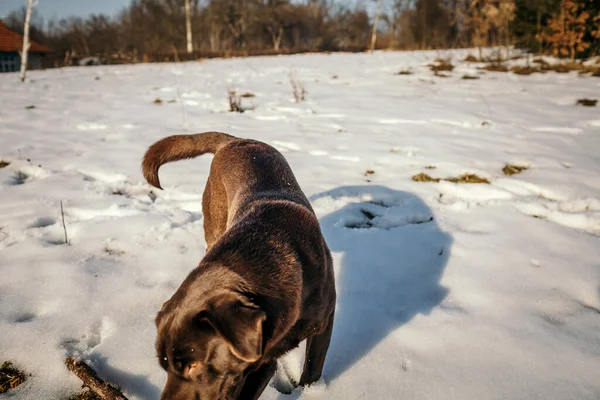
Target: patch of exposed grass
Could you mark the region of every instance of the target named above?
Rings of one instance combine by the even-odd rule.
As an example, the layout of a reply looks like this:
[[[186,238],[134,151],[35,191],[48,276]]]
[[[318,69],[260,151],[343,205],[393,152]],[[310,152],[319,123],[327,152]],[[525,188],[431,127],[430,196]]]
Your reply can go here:
[[[454,183],[469,184],[488,184],[490,183],[487,179],[474,174],[469,173],[461,175],[457,177],[439,178],[435,178],[428,175],[424,173],[420,173],[413,176],[411,180],[418,182],[440,182],[441,180],[450,182]]]
[[[163,103],[163,102],[160,98],[156,98],[153,103],[159,105]]]
[[[501,64],[493,63],[481,67],[481,69],[491,72],[508,72],[509,68],[505,65]]]
[[[370,169],[368,170],[366,170],[364,174],[364,176],[372,175],[375,174],[375,171]]]
[[[256,96],[255,94],[250,92],[248,92],[241,94],[240,97],[243,98],[255,98]]]
[[[418,182],[439,182],[440,180],[440,178],[434,178],[424,173],[421,173],[414,175],[412,178],[413,181]]]
[[[530,75],[534,73],[538,73],[543,71],[542,70],[538,68],[529,66],[514,66],[509,70],[513,73],[519,75]]]
[[[466,80],[477,80],[481,77],[474,75],[464,74],[461,79]]]
[[[548,68],[550,67],[550,63],[541,58],[537,58],[532,61],[532,62],[536,64],[540,65],[541,68]]]
[[[24,382],[27,378],[24,372],[16,368],[11,361],[5,361],[0,367],[0,393],[4,393],[11,389],[15,388]]]
[[[529,167],[528,166],[520,165],[516,165],[506,164],[503,168],[502,170],[505,175],[510,176],[518,174],[525,170],[529,169]]]
[[[454,183],[475,184],[490,184],[490,182],[485,178],[479,176],[475,174],[470,174],[466,173],[468,174],[464,174],[457,177],[453,177],[444,179],[446,181],[452,182]]]
[[[5,160],[0,160],[0,169],[4,168],[10,165],[10,162],[4,161]]]
[[[112,255],[119,256],[125,254],[125,252],[121,250],[115,249],[108,247],[107,246],[104,250],[107,254]]]
[[[464,60],[466,62],[479,62],[480,60],[478,58],[471,54],[470,54],[466,56]]]
[[[394,74],[397,75],[412,75],[414,73],[410,68],[406,68],[401,70]]]
[[[597,105],[598,101],[597,99],[592,99],[582,98],[584,99],[579,99],[576,104],[579,105],[587,107],[594,107]]]
[[[565,63],[560,63],[552,64],[549,68],[554,71],[558,73],[568,73],[572,71],[581,71],[584,69],[584,65],[574,62],[569,62]]]
[[[437,58],[434,64],[427,65],[430,67],[430,68],[432,72],[436,73],[444,71],[450,72],[454,70],[454,66],[450,61],[449,59],[443,59]]]
[[[424,168],[429,170],[436,169],[437,167],[433,165],[427,165],[429,166],[425,166]]]

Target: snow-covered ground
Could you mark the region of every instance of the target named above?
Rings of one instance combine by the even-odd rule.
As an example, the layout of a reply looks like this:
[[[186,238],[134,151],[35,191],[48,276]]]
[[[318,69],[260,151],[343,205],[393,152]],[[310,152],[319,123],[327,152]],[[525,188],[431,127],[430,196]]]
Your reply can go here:
[[[147,146],[163,136],[216,129],[270,143],[284,153],[313,204],[334,255],[339,297],[336,324],[324,376],[327,385],[286,396],[269,387],[263,399],[599,399],[600,393],[600,109],[575,106],[577,99],[600,97],[600,79],[552,73],[527,76],[477,71],[477,65],[460,62],[467,52],[448,53],[458,66],[447,78],[434,77],[427,67],[438,52],[308,55],[220,60],[189,63],[56,69],[29,73],[30,83],[20,84],[15,74],[0,74],[0,158],[11,163],[0,171],[0,361],[9,359],[32,375],[25,384],[4,396],[22,399],[63,399],[78,391],[81,383],[62,366],[65,355],[79,355],[133,399],[157,399],[166,377],[154,356],[154,314],[206,252],[202,226],[201,199],[211,157],[166,165],[160,172],[165,191],[152,190],[142,179],[139,162]],[[473,172],[490,180],[491,184],[414,182],[410,178],[421,171],[439,179]],[[255,93],[242,101],[254,111],[228,114],[227,89]],[[292,71],[307,91],[305,103],[294,103],[289,78]],[[300,374],[299,354],[293,354],[281,364],[292,375]],[[520,174],[508,177],[501,172],[506,162],[530,167]],[[60,206],[62,200],[70,246],[65,245]],[[461,80],[464,74],[479,75],[480,80]],[[409,67],[414,75],[394,75]]]

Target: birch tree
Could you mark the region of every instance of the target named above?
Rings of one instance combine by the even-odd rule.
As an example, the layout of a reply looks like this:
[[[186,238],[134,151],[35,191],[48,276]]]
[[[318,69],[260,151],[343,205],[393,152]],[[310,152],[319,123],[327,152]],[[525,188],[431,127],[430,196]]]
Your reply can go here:
[[[379,20],[381,16],[382,10],[382,0],[378,0],[377,11],[374,20],[370,43],[370,50],[371,52],[375,50],[375,46],[377,38],[377,35]]]
[[[192,25],[192,15],[191,9],[190,0],[185,0],[186,25],[187,48],[188,55],[189,53],[190,55],[193,51]]]
[[[28,61],[28,54],[30,46],[29,33],[30,24],[33,8],[37,6],[38,2],[33,0],[27,0],[27,8],[25,21],[24,28],[24,33],[23,46],[21,54],[21,59],[20,78],[23,83],[26,78],[26,73]]]

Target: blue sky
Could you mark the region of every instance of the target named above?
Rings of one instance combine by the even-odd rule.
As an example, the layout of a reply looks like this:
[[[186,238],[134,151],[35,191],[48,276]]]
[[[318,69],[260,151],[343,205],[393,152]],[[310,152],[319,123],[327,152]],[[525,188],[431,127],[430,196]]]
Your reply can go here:
[[[46,20],[48,20],[54,17],[59,18],[75,15],[78,16],[86,16],[92,13],[103,13],[113,15],[125,6],[130,4],[130,0],[38,0],[39,2],[37,9],[41,16]],[[26,0],[0,0],[0,18],[4,17],[12,11],[21,7],[26,4]]]

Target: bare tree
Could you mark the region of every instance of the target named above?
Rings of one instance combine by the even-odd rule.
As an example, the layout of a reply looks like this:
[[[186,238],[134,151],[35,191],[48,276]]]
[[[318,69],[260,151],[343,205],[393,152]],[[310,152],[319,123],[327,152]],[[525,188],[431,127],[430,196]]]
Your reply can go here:
[[[382,0],[378,0],[377,11],[374,20],[370,44],[370,51],[374,51],[377,38],[377,33],[379,20],[381,16],[382,10]]]
[[[21,54],[21,61],[20,78],[23,83],[26,78],[26,74],[28,59],[28,53],[30,46],[29,36],[29,32],[32,10],[33,12],[33,8],[37,6],[38,2],[33,0],[27,0],[27,10],[24,28],[24,33],[23,46]]]
[[[190,55],[193,51],[192,30],[192,20],[191,9],[190,0],[185,0],[186,23],[186,27],[187,47],[187,51]]]

